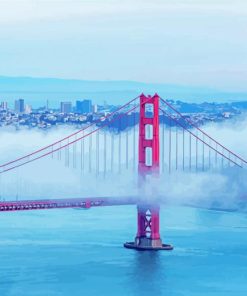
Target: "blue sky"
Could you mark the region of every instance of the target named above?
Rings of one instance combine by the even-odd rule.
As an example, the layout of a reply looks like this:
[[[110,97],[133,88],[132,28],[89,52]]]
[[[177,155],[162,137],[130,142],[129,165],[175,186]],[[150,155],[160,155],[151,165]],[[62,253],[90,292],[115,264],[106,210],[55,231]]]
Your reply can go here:
[[[150,1],[142,0],[93,0],[89,1],[61,0],[0,0],[0,75],[75,78],[91,80],[134,80],[148,82],[169,83],[212,87],[225,90],[234,90],[247,91],[247,0],[241,0],[186,0],[154,0]]]

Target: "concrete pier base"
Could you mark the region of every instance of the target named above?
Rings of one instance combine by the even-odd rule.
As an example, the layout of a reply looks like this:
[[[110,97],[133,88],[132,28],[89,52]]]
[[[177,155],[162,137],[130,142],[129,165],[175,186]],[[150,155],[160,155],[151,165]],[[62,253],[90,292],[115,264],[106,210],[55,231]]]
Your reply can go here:
[[[136,237],[135,242],[126,242],[124,245],[124,247],[130,249],[134,249],[142,251],[148,250],[151,251],[166,250],[168,251],[173,250],[173,246],[168,244],[163,244],[161,239],[153,239],[145,237],[141,238]]]

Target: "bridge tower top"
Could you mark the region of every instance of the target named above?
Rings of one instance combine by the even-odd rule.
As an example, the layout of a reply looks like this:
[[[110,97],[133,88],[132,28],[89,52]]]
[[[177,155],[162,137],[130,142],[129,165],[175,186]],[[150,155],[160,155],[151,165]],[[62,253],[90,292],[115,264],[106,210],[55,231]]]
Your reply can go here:
[[[159,97],[156,93],[154,96],[145,96],[143,93],[140,97],[140,111],[139,134],[139,167],[138,167],[140,175],[144,175],[150,171],[158,173],[159,171],[159,162],[160,164],[159,157]],[[148,162],[148,153],[151,154],[151,160],[152,161]],[[148,136],[148,128],[150,128],[150,132]]]

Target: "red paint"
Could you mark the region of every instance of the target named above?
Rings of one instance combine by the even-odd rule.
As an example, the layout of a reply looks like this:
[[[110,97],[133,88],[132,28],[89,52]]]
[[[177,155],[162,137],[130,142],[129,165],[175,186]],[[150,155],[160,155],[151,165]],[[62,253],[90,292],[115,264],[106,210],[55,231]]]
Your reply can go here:
[[[197,126],[188,118],[182,115],[183,114],[176,109],[168,102],[161,98],[159,99],[167,106],[180,116],[180,118],[181,118],[185,121],[191,126],[200,132],[209,139],[231,154],[231,155],[236,157],[239,160],[247,164],[247,161],[245,160],[241,157],[233,152],[217,141],[208,134],[201,129]],[[178,121],[177,123],[184,129],[186,129],[185,127],[180,125]],[[212,148],[211,146],[210,148]]]
[[[53,209],[72,208],[85,208],[87,209],[92,207],[105,206],[129,205],[138,204],[138,198],[134,196],[127,196],[125,197],[115,198],[105,197],[93,198],[95,197],[79,198],[56,199],[46,200],[34,200],[12,201],[0,202],[0,212],[13,211],[41,210]]]
[[[158,174],[160,161],[159,156],[159,97],[156,93],[153,97],[150,96],[146,97],[143,93],[140,97],[140,111],[139,134],[139,164],[138,169],[141,181],[145,181],[145,175],[148,173],[153,173]],[[138,242],[142,238],[148,238],[152,240],[160,240],[159,227],[159,206],[143,205],[138,207],[138,212],[137,221],[138,227],[136,239]],[[146,166],[146,155],[145,151],[148,146],[152,149],[152,162],[151,166]],[[146,118],[145,110],[147,103],[148,105],[153,104],[153,118]],[[145,139],[147,138],[145,133],[146,131],[145,127],[147,124],[152,126],[153,130],[153,135],[152,139]]]
[[[150,96],[146,97],[143,93],[140,97],[140,111],[139,134],[139,174],[144,176],[147,171],[157,172],[159,169],[159,97],[157,94],[152,97]],[[146,155],[145,151],[147,147],[152,148],[152,167],[146,166]],[[147,124],[153,126],[153,138],[151,141],[146,139],[145,131],[145,127]],[[146,118],[145,113],[145,108],[148,103],[148,105],[153,104],[153,118]]]
[[[205,141],[199,137],[183,124],[178,120],[172,116],[167,112],[166,112],[161,108],[159,108],[162,113],[169,118],[177,125],[181,127],[184,131],[186,131],[192,136],[210,149],[215,152],[223,158],[227,160],[233,164],[241,168],[243,168],[243,166],[239,164],[235,161],[229,157],[225,155],[213,147]],[[241,159],[241,158],[236,156],[235,160],[239,159],[242,161],[246,163],[247,162]],[[236,154],[231,153],[234,155]],[[224,148],[224,149],[228,150],[225,148]]]
[[[0,166],[0,168],[3,167],[2,172],[0,169],[0,174],[13,170],[19,167],[21,167],[27,164],[43,158],[54,153],[63,149],[87,137],[88,137],[102,129],[108,125],[108,124],[107,120],[104,125],[103,123],[100,127],[94,129],[93,131],[89,132],[85,135],[76,138],[68,143],[61,146],[60,147],[47,152],[39,156],[36,156],[37,153],[44,150],[48,147],[52,147],[54,144],[41,149],[37,151],[24,157],[20,158],[16,160]],[[118,120],[125,115],[130,113],[135,110],[138,106],[135,106],[130,109],[124,112],[120,113],[115,117],[111,120],[111,123]],[[23,159],[27,159],[26,161],[21,163],[22,164],[15,164],[17,162]],[[35,155],[35,157],[31,159],[29,159],[29,155]],[[10,167],[7,166],[10,164],[14,164],[14,165]],[[111,115],[115,114],[116,110],[114,112],[109,115]],[[133,100],[128,103],[128,106],[129,105]],[[65,139],[62,140],[56,143],[56,144],[60,142],[64,140]],[[68,138],[71,137],[70,135]],[[120,109],[121,108],[117,109],[120,110]]]
[[[137,237],[138,239],[143,238],[148,238],[153,239],[155,240],[160,239],[159,228],[159,206],[146,205],[144,206],[138,206],[138,213],[137,217],[138,221],[138,226]]]

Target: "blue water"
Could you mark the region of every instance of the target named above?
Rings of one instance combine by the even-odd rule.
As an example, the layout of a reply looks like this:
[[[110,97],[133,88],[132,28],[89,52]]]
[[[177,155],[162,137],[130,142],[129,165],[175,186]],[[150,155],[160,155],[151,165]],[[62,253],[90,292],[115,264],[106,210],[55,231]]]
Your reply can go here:
[[[220,212],[181,207],[161,208],[161,233],[164,242],[173,244],[176,248],[171,252],[140,252],[124,249],[122,243],[133,239],[136,229],[136,211],[134,206],[99,208],[87,210],[56,210],[31,212],[5,213],[0,213],[0,296],[56,296],[64,295],[77,296],[87,295],[177,295],[247,295],[247,214],[234,212]]]

